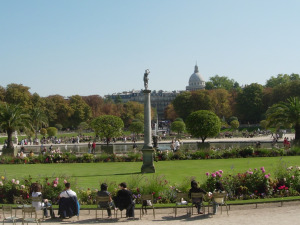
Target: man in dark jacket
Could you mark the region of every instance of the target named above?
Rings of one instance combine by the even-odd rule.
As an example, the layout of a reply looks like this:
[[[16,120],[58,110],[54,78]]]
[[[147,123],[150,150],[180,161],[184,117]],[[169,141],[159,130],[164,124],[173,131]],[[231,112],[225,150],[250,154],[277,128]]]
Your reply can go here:
[[[135,204],[133,201],[132,192],[127,189],[127,184],[124,182],[123,182],[119,184],[119,186],[120,190],[117,192],[117,196],[114,198],[115,206],[121,210],[126,209],[126,217],[134,217],[134,212]]]

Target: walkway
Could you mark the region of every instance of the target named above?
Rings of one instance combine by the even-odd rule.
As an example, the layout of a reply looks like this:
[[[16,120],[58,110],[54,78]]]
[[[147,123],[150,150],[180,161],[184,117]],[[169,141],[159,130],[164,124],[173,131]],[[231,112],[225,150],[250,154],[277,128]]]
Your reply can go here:
[[[202,224],[209,225],[270,225],[300,225],[300,202],[286,202],[281,208],[280,203],[259,204],[257,209],[255,205],[231,206],[228,217],[225,210],[222,215],[219,211],[214,217],[204,215],[194,215],[191,217],[187,217],[185,209],[179,209],[177,218],[174,218],[174,214],[172,209],[164,209],[156,210],[156,219],[153,218],[151,210],[147,211],[149,215],[144,216],[140,221],[139,217],[139,211],[136,209],[136,219],[130,219],[123,218],[113,219],[95,219],[95,211],[91,211],[90,216],[87,210],[81,211],[80,219],[74,218],[62,220],[56,219],[49,219],[41,224],[49,225],[60,224],[96,224],[100,223],[111,224],[115,223],[125,225],[174,225],[183,225],[181,224],[196,225]]]

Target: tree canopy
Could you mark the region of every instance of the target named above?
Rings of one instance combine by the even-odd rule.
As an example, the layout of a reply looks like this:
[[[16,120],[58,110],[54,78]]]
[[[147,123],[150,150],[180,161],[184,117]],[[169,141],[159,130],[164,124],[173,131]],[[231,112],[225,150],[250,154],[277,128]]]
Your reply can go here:
[[[100,136],[101,138],[105,137],[108,145],[109,143],[111,138],[121,136],[123,132],[124,124],[122,120],[118,117],[110,115],[102,115],[104,116],[100,116],[92,120],[91,125],[91,126],[94,130],[96,135]]]
[[[285,102],[281,102],[270,107],[268,111],[267,112],[267,119],[269,123],[270,126],[277,126],[275,127],[283,126],[287,127],[291,125],[295,130],[295,139],[298,143],[300,140],[300,104],[299,97],[291,97]]]
[[[188,132],[194,136],[195,137],[200,137],[202,140],[203,143],[207,137],[213,137],[219,134],[221,126],[221,124],[220,120],[218,116],[212,112],[207,110],[201,110],[194,112],[187,117],[186,124]]]

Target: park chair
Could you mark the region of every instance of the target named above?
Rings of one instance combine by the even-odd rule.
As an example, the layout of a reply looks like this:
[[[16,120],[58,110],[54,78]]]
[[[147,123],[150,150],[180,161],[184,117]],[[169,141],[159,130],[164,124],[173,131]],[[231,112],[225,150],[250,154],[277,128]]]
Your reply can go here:
[[[177,193],[176,197],[175,208],[175,218],[177,215],[177,207],[180,205],[186,205],[187,215],[191,214],[190,213],[189,204],[189,198],[187,193]]]
[[[44,210],[46,209],[48,210],[49,208],[50,212],[53,212],[51,201],[49,199],[48,201],[50,204],[50,206],[48,206],[45,204],[43,204],[43,200],[42,196],[37,196],[39,197],[31,197],[31,201],[34,202],[40,202],[41,204],[41,210],[43,210],[42,216],[43,215],[42,219],[44,220]],[[53,215],[49,215],[52,217],[53,217]]]
[[[16,218],[17,212],[18,209],[22,209],[24,206],[24,200],[22,196],[13,196],[13,203],[16,204],[15,215]]]
[[[16,220],[21,219],[15,216],[13,216],[13,213],[12,206],[8,206],[2,205],[3,221],[3,225],[5,221],[12,221],[14,225],[15,223],[16,225]]]
[[[22,225],[24,225],[25,222],[28,225],[28,223],[36,223],[37,225],[41,224],[41,220],[37,218],[37,213],[35,209],[35,207],[24,207],[22,210],[22,216],[23,214],[22,221]]]
[[[191,214],[192,216],[193,214],[193,207],[194,209],[193,205],[195,205],[192,203],[196,202],[199,203],[197,202],[201,202],[200,207],[202,207],[205,215],[205,205],[204,207],[205,194],[203,193],[191,193],[191,200],[192,204],[191,209],[192,207]],[[209,212],[209,207],[208,209],[208,214]],[[194,198],[194,202],[193,200]],[[202,202],[201,200],[202,198]]]
[[[113,210],[115,216],[115,208],[111,203],[111,197],[109,196],[96,196],[96,202],[97,206],[96,213],[96,220],[98,217],[98,210],[101,210],[102,212],[102,219],[103,217],[103,211],[108,209],[108,208],[112,210]],[[101,206],[101,202],[102,204],[104,206]]]
[[[221,192],[223,193],[213,193],[212,196],[212,201],[213,205],[215,203],[219,205],[220,207],[221,205],[221,215],[222,213],[222,206],[224,205],[226,206],[227,214],[228,215],[229,215],[228,211],[228,207],[226,202],[227,194],[226,192]]]
[[[155,219],[155,211],[153,201],[153,195],[151,194],[144,194],[146,195],[141,195],[140,199],[141,201],[142,207],[141,205],[140,214],[140,220],[142,216],[142,215],[147,214],[147,207],[148,207],[152,208],[153,212],[153,216]]]

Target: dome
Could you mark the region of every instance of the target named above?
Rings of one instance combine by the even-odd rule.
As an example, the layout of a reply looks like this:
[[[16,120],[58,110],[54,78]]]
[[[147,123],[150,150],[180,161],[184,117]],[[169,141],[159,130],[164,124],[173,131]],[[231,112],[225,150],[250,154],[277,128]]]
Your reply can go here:
[[[205,82],[202,76],[199,72],[198,67],[199,66],[195,65],[195,69],[193,74],[190,77],[189,82],[189,86],[186,87],[186,90],[192,90],[190,91],[194,90],[203,89],[205,88]]]

